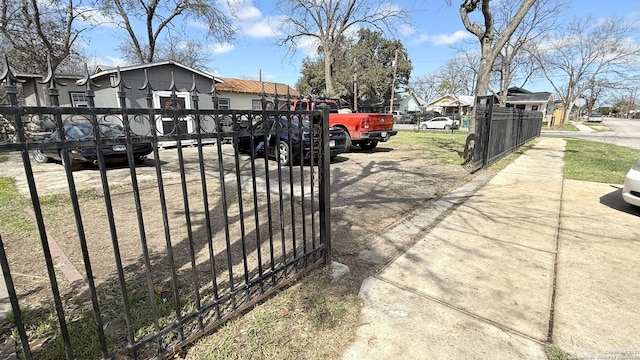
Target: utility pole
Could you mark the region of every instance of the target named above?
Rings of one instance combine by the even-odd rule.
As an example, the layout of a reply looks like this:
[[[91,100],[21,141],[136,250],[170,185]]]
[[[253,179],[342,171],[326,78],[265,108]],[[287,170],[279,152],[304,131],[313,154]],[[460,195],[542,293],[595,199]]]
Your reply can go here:
[[[390,108],[390,112],[392,113],[393,112],[395,93],[395,89],[396,71],[397,67],[398,49],[396,49],[395,52],[394,60],[392,64],[393,70],[393,74],[391,91]]]
[[[633,110],[635,115],[635,103],[637,91],[637,87],[635,88],[634,88],[629,106],[629,110],[627,114],[627,118],[629,118],[631,115],[631,111]]]
[[[353,87],[353,94],[354,92],[353,99],[353,111],[357,113],[358,111],[358,83],[357,70],[356,66],[357,64],[355,56],[354,58],[354,64],[353,68],[354,72]]]

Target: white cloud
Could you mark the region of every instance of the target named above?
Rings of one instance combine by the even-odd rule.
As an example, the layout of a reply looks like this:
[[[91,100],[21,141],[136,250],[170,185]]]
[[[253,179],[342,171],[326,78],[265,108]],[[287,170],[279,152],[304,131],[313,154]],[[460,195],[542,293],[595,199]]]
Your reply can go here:
[[[252,21],[242,22],[240,26],[242,33],[250,37],[255,38],[270,38],[277,37],[278,33],[276,29],[272,24],[276,18],[264,18],[259,21]]]
[[[213,53],[217,55],[220,54],[228,53],[234,50],[235,46],[233,44],[227,43],[215,43],[217,44],[210,45],[210,49]]]
[[[456,43],[464,40],[472,36],[468,31],[459,30],[451,34],[438,34],[434,35],[424,34],[420,35],[417,39],[419,43],[426,42],[430,42],[436,45],[447,45]]]
[[[404,24],[399,27],[399,31],[400,35],[408,37],[409,36],[416,34],[416,32],[417,32],[415,28],[409,25]]]
[[[262,18],[262,12],[257,8],[253,6],[248,6],[240,10],[239,8],[239,10],[237,14],[238,18],[242,21],[253,20]]]

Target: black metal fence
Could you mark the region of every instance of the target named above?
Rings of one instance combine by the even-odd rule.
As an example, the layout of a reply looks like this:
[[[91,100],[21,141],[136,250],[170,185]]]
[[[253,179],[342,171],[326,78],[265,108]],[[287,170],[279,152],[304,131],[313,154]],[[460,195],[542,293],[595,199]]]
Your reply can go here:
[[[473,149],[473,156],[468,165],[473,171],[489,166],[517,149],[521,145],[534,138],[540,136],[543,116],[540,111],[527,111],[511,107],[501,107],[493,103],[493,97],[478,97],[476,103],[476,131],[474,137],[475,145]]]
[[[3,332],[5,338],[13,334],[18,355],[25,358],[147,358],[168,356],[302,275],[307,270],[330,261],[331,249],[329,179],[328,110],[305,113],[203,109],[198,108],[198,95],[216,96],[214,82],[212,92],[203,95],[193,85],[191,109],[159,109],[152,106],[153,89],[142,83],[148,102],[147,109],[126,109],[127,88],[117,81],[120,108],[95,108],[93,99],[95,95],[89,75],[83,81],[89,108],[58,107],[58,83],[51,72],[43,81],[49,86],[50,107],[31,107],[18,105],[19,82],[7,63],[0,77],[9,104],[0,106],[0,155],[11,159],[0,167],[19,167],[21,180],[15,180],[16,194],[12,195],[16,218],[25,218],[26,227],[0,223],[0,260],[13,312],[9,319],[12,326]],[[303,137],[312,137],[309,161],[280,163],[281,151],[303,152]],[[85,169],[78,171],[76,153],[78,148],[90,149],[97,158]],[[69,124],[88,123],[93,130],[89,136],[79,138],[66,136]],[[109,156],[114,149],[125,149],[128,167],[108,166]],[[32,155],[36,151],[40,156],[57,151],[63,165],[34,163]],[[43,194],[45,187],[56,181],[66,185],[62,195]],[[253,125],[267,118],[287,119],[274,128],[257,128]],[[147,161],[134,152],[134,147],[150,143],[152,150]],[[289,126],[295,118],[311,118],[311,128]],[[119,136],[106,136],[101,130],[102,125],[123,129]],[[17,188],[20,182],[26,190],[22,212]],[[266,138],[286,139],[287,147],[273,146]],[[82,174],[92,174],[100,180],[91,186]],[[158,142],[176,142],[173,148],[159,149]],[[187,119],[195,124],[191,133],[182,124]],[[260,157],[253,152],[257,146],[263,147]],[[167,132],[167,118],[174,127]],[[177,88],[171,87],[172,96],[175,100]]]

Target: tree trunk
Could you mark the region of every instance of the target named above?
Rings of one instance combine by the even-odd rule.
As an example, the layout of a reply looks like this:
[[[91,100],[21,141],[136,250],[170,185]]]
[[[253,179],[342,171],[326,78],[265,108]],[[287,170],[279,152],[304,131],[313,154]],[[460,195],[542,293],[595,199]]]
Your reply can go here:
[[[330,51],[326,50],[324,52],[325,54],[324,59],[325,59],[324,63],[325,77],[325,85],[326,97],[333,97],[334,95],[333,72],[332,74],[333,57]]]
[[[486,96],[489,91],[489,84],[490,74],[494,58],[491,55],[491,46],[489,41],[485,39],[481,43],[481,56],[476,83],[476,97],[481,96]],[[475,104],[474,104],[471,116],[470,123],[469,132],[476,133],[476,118],[475,114],[476,108]]]

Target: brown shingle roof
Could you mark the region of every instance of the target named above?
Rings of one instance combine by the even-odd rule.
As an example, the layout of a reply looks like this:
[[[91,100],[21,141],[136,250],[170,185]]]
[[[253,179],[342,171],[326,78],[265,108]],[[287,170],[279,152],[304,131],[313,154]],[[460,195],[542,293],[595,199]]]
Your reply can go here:
[[[285,97],[288,90],[291,97],[298,97],[299,93],[294,89],[289,87],[287,84],[270,82],[264,82],[253,80],[249,80],[230,78],[220,78],[224,82],[216,84],[216,90],[221,91],[240,93],[262,94],[264,83],[264,91],[266,95],[274,95],[275,87],[279,96]]]

